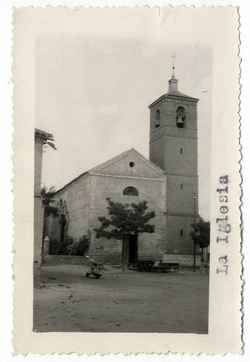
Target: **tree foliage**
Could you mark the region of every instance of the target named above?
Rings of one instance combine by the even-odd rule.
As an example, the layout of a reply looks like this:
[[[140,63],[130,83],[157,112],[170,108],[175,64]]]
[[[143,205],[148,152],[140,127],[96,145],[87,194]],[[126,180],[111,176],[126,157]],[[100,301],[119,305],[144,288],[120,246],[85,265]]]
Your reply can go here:
[[[130,204],[122,204],[117,202],[113,202],[110,198],[107,198],[108,205],[107,209],[110,217],[108,218],[104,216],[97,217],[101,224],[99,228],[94,229],[97,238],[103,237],[109,239],[114,239],[123,240],[125,235],[135,235],[143,233],[154,233],[155,229],[154,225],[149,224],[150,220],[155,217],[155,211],[148,212],[148,206],[146,201],[139,202],[138,204],[134,203]]]
[[[74,241],[71,237],[69,244],[68,244],[64,254],[67,255],[83,256],[88,249],[90,244],[90,241],[88,236],[86,234],[79,239],[79,241]]]
[[[195,243],[200,246],[201,250],[202,249],[209,246],[210,242],[210,223],[209,221],[205,221],[203,218],[199,218],[199,220],[196,225],[192,224],[193,229],[194,229],[190,234]]]
[[[59,215],[59,211],[57,207],[54,206],[55,202],[55,200],[53,197],[56,190],[54,186],[52,186],[49,188],[48,188],[44,186],[41,191],[42,201],[42,203],[44,207],[44,216],[50,216],[50,215],[55,217]]]

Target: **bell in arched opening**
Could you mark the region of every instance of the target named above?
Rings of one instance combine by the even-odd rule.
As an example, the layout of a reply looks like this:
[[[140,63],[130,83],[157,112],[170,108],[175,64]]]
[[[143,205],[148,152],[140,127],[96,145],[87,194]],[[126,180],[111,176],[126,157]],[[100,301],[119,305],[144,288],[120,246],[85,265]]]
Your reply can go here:
[[[154,120],[155,124],[155,128],[158,128],[160,125],[160,111],[158,108],[156,111]]]
[[[176,113],[176,124],[178,128],[184,128],[185,122],[185,111],[184,107],[181,107],[181,106],[177,108]]]

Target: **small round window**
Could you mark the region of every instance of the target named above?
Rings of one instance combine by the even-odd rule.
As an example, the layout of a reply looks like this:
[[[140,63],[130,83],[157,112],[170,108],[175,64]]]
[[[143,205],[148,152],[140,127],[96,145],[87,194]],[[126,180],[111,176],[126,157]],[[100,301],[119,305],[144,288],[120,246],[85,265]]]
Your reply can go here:
[[[135,166],[135,164],[132,160],[129,164],[129,165],[131,168]]]

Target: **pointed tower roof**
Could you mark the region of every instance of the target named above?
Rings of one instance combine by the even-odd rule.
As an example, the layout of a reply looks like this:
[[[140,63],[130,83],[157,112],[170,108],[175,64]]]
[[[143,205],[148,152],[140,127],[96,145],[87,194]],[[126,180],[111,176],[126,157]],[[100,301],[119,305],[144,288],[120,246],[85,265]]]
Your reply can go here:
[[[169,85],[169,89],[167,94],[165,95],[169,95],[181,97],[193,99],[197,99],[192,97],[191,97],[180,92],[179,93],[178,86],[178,79],[176,79],[174,75],[173,75],[171,79],[168,81]]]
[[[175,78],[174,71],[174,66],[173,69],[173,73],[171,78],[168,82],[169,84],[169,88],[167,93],[163,95],[151,104],[149,106],[150,109],[154,106],[159,102],[166,98],[184,98],[187,100],[195,101],[198,102],[199,100],[199,99],[191,97],[180,92],[179,93],[178,86],[178,80],[179,79]]]

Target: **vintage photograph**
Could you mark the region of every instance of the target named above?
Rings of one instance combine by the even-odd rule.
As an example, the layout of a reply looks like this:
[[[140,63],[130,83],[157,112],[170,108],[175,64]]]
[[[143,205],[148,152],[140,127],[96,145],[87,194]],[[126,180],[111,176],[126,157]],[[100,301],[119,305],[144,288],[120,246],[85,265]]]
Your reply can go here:
[[[125,332],[208,333],[210,214],[209,186],[210,182],[212,58],[212,48],[201,44],[176,44],[167,38],[158,37],[150,39],[129,32],[125,38],[122,33],[116,33],[116,18],[111,32],[107,37],[101,27],[97,31],[83,22],[80,28],[82,34],[61,37],[55,32],[37,34],[35,45],[35,180],[34,229],[34,317],[33,330],[37,332]]]
[[[239,105],[238,13],[236,8],[230,7],[109,8],[102,9],[82,8],[17,8],[13,14],[14,138],[13,142],[15,223],[14,240],[14,320],[13,343],[15,353],[75,353],[79,354],[138,353],[224,353],[241,351],[241,281],[240,226]]]

